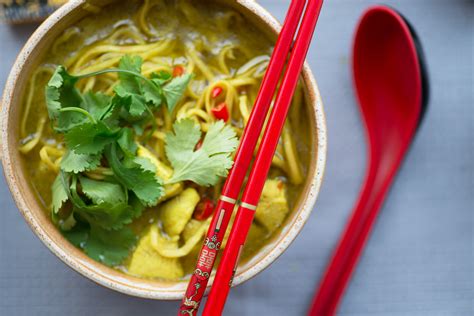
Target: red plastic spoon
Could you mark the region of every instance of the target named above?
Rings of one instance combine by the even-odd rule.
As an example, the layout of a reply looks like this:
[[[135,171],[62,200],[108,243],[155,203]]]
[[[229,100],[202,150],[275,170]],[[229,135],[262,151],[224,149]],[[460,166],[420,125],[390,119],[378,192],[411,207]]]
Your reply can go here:
[[[368,9],[360,20],[355,36],[353,51],[353,67],[355,87],[369,142],[369,162],[364,185],[349,223],[339,243],[314,299],[308,315],[315,316],[325,316],[334,315],[340,300],[367,240],[385,197],[419,125],[428,101],[428,88],[421,47],[415,32],[404,18],[393,9],[383,6],[375,6]]]

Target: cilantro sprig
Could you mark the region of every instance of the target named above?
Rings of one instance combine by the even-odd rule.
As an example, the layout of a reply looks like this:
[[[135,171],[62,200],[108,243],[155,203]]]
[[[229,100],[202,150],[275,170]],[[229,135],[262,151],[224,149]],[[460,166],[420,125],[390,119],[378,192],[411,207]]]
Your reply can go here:
[[[155,206],[164,194],[164,184],[188,180],[204,186],[215,185],[220,177],[225,176],[232,165],[231,155],[238,143],[235,132],[221,121],[211,123],[199,149],[195,149],[202,136],[199,126],[189,119],[178,121],[173,125],[174,131],[166,135],[166,155],[174,170],[173,176],[165,182],[156,175],[156,166],[147,158],[138,156],[137,134],[155,122],[154,111],[165,105],[171,113],[181,98],[192,76],[188,74],[174,78],[167,72],[154,73],[148,78],[141,73],[142,61],[140,57],[124,56],[119,63],[119,67],[77,76],[71,74],[62,66],[58,66],[46,88],[46,100],[48,113],[54,130],[64,136],[66,152],[61,161],[60,172],[52,186],[52,218],[71,242],[85,251],[92,258],[111,266],[119,264],[127,257],[137,238],[127,225],[140,215],[145,207]],[[111,72],[117,73],[119,80],[115,87],[113,96],[91,91],[83,93],[76,86],[81,79]],[[90,173],[94,174],[99,177],[91,177]]]
[[[173,125],[174,129],[174,133],[167,134],[166,139],[166,154],[174,169],[174,173],[172,177],[169,181],[170,183],[188,180],[203,186],[215,185],[220,177],[225,177],[228,171],[232,166],[233,162],[231,156],[238,144],[238,140],[235,133],[232,128],[220,120],[210,126],[200,148],[195,150],[196,145],[201,138],[202,134],[198,125],[188,118],[177,122]]]
[[[131,231],[125,226],[141,214],[144,207],[155,206],[164,192],[162,181],[150,167],[151,163],[144,158],[138,157],[134,131],[130,128],[138,123],[154,122],[153,111],[164,105],[172,112],[192,76],[188,74],[175,78],[165,73],[153,74],[150,79],[141,74],[142,62],[140,57],[124,56],[119,63],[119,67],[77,76],[71,74],[62,66],[58,66],[46,87],[46,101],[48,113],[54,129],[58,133],[63,134],[67,151],[61,162],[61,171],[52,187],[52,215],[56,223],[68,223],[59,227],[67,231],[65,235],[75,239],[90,256],[110,265],[116,264],[129,253],[122,248],[132,243]],[[114,87],[115,96],[109,96],[99,92],[91,92],[81,93],[76,84],[82,79],[111,72],[118,73],[119,83]],[[99,167],[111,169],[100,181],[88,178],[85,173],[95,170]],[[103,237],[110,233],[115,241],[128,241],[121,245],[110,245]],[[64,211],[67,204],[70,210]]]

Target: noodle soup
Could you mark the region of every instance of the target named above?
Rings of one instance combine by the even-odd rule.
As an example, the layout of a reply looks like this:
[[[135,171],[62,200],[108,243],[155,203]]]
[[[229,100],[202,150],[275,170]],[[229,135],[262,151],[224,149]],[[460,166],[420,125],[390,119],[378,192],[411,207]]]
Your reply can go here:
[[[232,161],[233,153],[246,124],[272,49],[271,41],[259,33],[237,12],[222,5],[187,1],[128,1],[119,5],[107,7],[67,29],[51,45],[49,53],[31,76],[24,100],[24,110],[20,127],[20,151],[24,158],[24,167],[48,215],[65,237],[95,260],[137,277],[179,280],[191,273],[209,223],[211,214]],[[309,124],[301,86],[298,87],[242,257],[247,261],[278,232],[301,192],[309,162]],[[216,144],[223,145],[217,150],[209,149]]]

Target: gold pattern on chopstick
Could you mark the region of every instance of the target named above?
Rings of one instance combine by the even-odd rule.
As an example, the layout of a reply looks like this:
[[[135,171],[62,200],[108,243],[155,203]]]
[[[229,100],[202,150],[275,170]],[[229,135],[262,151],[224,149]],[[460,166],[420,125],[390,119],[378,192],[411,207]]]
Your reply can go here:
[[[218,239],[216,234],[214,234],[211,238],[207,237],[205,240],[205,241],[204,245],[208,247],[209,249],[217,251],[219,250],[221,244],[222,243],[217,241]]]
[[[201,285],[200,283],[195,283],[194,285],[195,287],[195,291],[191,296],[187,297],[186,296],[183,304],[186,306],[192,308],[187,310],[182,310],[181,313],[182,315],[187,314],[192,316],[199,306],[199,302],[193,299],[198,293],[198,291]]]
[[[197,268],[196,270],[195,268],[194,274],[199,277],[201,277],[207,279],[209,278],[209,273],[207,272],[202,271],[201,269]]]

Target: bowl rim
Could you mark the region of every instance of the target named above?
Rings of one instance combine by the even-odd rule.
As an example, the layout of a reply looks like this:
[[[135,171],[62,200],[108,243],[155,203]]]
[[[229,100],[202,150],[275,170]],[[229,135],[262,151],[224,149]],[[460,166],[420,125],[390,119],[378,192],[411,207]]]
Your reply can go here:
[[[95,269],[94,264],[73,256],[68,253],[61,244],[55,242],[28,207],[25,199],[20,190],[14,173],[19,164],[12,161],[10,152],[17,149],[9,146],[9,135],[10,111],[13,107],[12,101],[17,82],[28,59],[37,46],[55,25],[71,12],[87,4],[89,0],[71,0],[56,11],[41,24],[30,37],[18,55],[6,82],[2,100],[1,115],[1,156],[4,173],[9,189],[20,212],[37,237],[46,245],[49,250],[75,271],[98,284],[108,288],[128,295],[145,298],[161,300],[173,300],[182,299],[185,288],[167,288],[159,291],[155,288],[134,286],[130,276],[114,277],[108,277],[107,273],[100,273]],[[288,247],[302,229],[313,209],[323,180],[326,163],[327,149],[327,129],[323,105],[317,83],[306,61],[302,72],[311,103],[316,131],[311,150],[315,149],[316,158],[309,163],[314,164],[313,176],[304,195],[298,214],[283,235],[271,250],[257,262],[246,269],[237,273],[232,286],[236,286],[254,277],[265,269],[277,259]],[[254,0],[235,0],[236,5],[248,10],[274,33],[279,32],[281,27],[278,21],[265,9]],[[207,288],[207,292],[214,281],[212,275]]]

